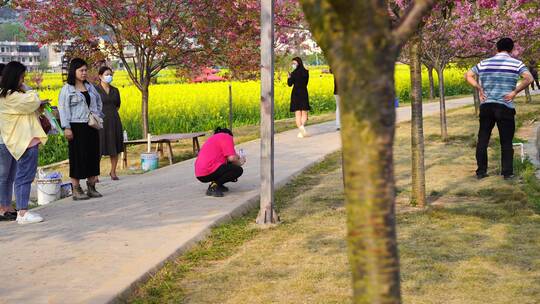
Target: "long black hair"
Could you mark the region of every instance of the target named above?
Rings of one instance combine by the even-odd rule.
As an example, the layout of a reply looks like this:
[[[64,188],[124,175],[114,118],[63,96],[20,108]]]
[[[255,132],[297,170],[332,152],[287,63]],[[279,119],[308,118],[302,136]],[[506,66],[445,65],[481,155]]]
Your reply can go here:
[[[297,69],[303,70],[307,70],[306,69],[301,58],[300,57],[296,57],[292,59],[292,61],[296,61],[298,64],[298,65]]]
[[[216,134],[223,133],[231,135],[229,136],[233,136],[233,135],[232,131],[226,128],[217,127],[214,131],[214,135]]]
[[[8,63],[5,67],[2,72],[2,78],[0,84],[0,98],[4,98],[8,95],[12,93],[17,91],[19,92],[23,92],[20,86],[20,82],[27,69],[23,64],[17,61],[13,61]]]
[[[84,60],[80,58],[75,58],[70,61],[68,71],[67,79],[67,83],[74,86],[76,83],[76,70],[84,66],[88,66],[87,62]]]
[[[5,64],[1,63],[0,64],[0,78],[2,76],[2,72],[5,66]]]

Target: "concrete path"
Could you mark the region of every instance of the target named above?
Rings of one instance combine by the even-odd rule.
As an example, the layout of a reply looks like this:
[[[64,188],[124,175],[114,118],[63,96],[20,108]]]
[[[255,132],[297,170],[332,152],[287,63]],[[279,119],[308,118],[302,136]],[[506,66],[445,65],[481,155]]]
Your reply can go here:
[[[256,140],[239,146],[247,152],[248,159],[244,174],[239,183],[230,185],[232,191],[223,198],[210,198],[205,196],[206,186],[198,182],[193,175],[193,159],[142,175],[125,177],[119,182],[104,181],[99,187],[105,197],[84,202],[74,202],[68,199],[39,208],[38,212],[47,220],[43,223],[23,226],[4,222],[0,223],[0,290],[0,303],[105,303],[110,302],[158,267],[166,260],[180,253],[190,245],[204,237],[212,226],[239,215],[251,206],[258,204],[259,167],[258,160],[260,142]],[[340,149],[340,139],[333,122],[308,127],[312,137],[297,140],[295,130],[276,134],[275,179],[278,186],[282,185],[307,167],[319,161],[329,154]],[[446,108],[451,109],[472,104],[472,98],[449,100]],[[410,107],[398,108],[398,122],[410,120]],[[438,113],[439,105],[435,104],[425,104],[424,114],[429,115]]]

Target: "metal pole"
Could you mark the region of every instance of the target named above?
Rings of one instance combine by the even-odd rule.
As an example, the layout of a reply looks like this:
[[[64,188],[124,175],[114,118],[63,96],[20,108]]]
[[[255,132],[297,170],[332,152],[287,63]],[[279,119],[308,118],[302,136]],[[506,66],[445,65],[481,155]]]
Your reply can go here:
[[[256,222],[259,224],[270,224],[279,222],[279,218],[274,209],[274,44],[274,0],[261,0],[261,156],[260,160],[261,180],[260,209]]]

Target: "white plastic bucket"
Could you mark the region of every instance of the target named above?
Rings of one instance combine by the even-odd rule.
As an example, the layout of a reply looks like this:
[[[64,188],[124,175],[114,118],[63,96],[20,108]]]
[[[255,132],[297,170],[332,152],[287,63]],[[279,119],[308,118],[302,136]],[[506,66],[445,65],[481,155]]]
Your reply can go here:
[[[37,187],[38,205],[44,205],[56,200],[60,199],[60,191],[62,180],[60,179],[36,179]]]
[[[159,158],[157,153],[153,153],[152,152],[148,153],[142,153],[141,156],[141,169],[144,171],[150,171],[154,170],[158,168],[158,162]]]

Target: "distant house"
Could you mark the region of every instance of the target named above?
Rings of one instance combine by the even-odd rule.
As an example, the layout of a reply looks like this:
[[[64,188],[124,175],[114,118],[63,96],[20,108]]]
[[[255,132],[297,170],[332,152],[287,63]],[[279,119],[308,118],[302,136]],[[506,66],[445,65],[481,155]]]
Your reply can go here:
[[[0,62],[5,64],[11,61],[18,61],[24,64],[31,71],[36,70],[40,67],[41,56],[39,44],[32,42],[1,41],[0,42]]]
[[[45,60],[48,64],[49,69],[56,72],[60,72],[64,64],[65,56],[66,52],[71,48],[71,42],[66,42],[62,44],[50,44],[42,46],[41,51],[42,56],[42,60]]]
[[[215,69],[208,68],[204,68],[198,76],[193,77],[191,81],[195,83],[208,82],[222,81],[226,80],[226,79],[216,74],[219,73],[219,70]]]

